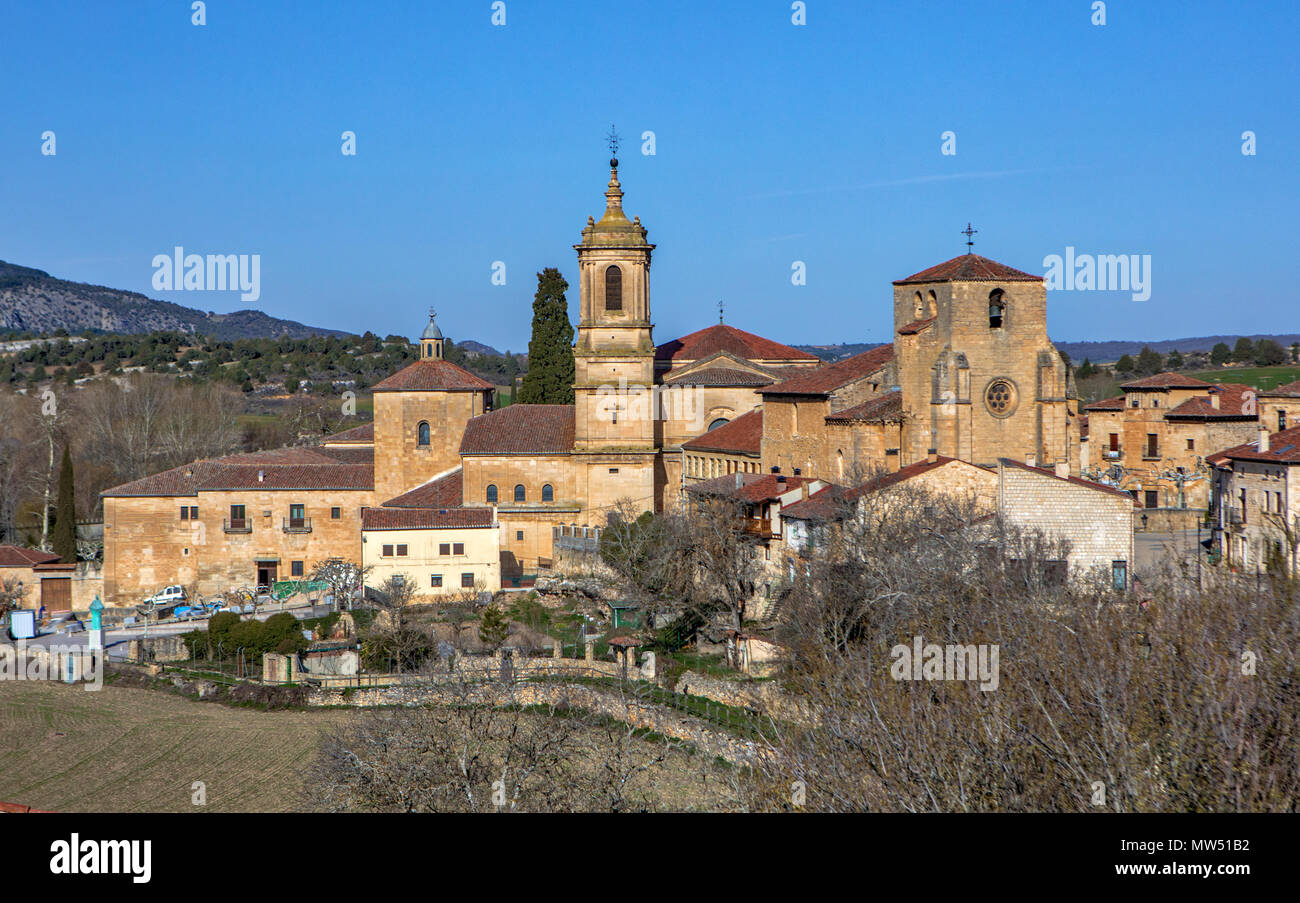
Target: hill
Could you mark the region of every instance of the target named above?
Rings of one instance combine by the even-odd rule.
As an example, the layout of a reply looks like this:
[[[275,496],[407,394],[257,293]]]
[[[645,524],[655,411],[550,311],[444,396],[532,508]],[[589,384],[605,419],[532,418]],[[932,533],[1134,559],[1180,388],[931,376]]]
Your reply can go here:
[[[1073,342],[1055,341],[1057,349],[1065,353],[1076,364],[1088,359],[1094,363],[1114,362],[1125,354],[1136,356],[1145,345],[1162,354],[1177,350],[1181,352],[1209,352],[1220,341],[1232,348],[1241,336],[1235,334],[1193,337],[1164,340],[1116,340]],[[828,361],[833,361],[869,350],[879,342],[817,345],[798,345],[792,346]],[[1272,339],[1285,348],[1300,341],[1300,334],[1252,334],[1244,336],[1254,342],[1262,339]]]
[[[55,278],[43,271],[0,261],[0,332],[8,331],[47,334],[59,329],[75,334],[86,330],[120,334],[142,334],[161,331],[171,331],[203,335],[223,341],[251,338],[329,336],[343,336],[347,333],[274,317],[257,310],[245,310],[224,314],[210,313],[147,297],[141,294]]]

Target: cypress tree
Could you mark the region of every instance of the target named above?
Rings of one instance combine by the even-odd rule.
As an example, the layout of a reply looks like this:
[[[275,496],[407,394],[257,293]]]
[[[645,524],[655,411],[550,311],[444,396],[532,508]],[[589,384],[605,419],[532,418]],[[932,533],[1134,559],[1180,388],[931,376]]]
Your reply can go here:
[[[69,446],[64,444],[59,479],[55,521],[52,539],[53,551],[58,554],[62,563],[75,563],[77,559],[76,548],[74,478]]]
[[[538,276],[538,287],[533,304],[532,334],[528,351],[528,370],[523,379],[515,403],[526,404],[573,404],[575,368],[572,347],[575,332],[568,318],[565,292],[569,286],[556,268],[545,268]]]

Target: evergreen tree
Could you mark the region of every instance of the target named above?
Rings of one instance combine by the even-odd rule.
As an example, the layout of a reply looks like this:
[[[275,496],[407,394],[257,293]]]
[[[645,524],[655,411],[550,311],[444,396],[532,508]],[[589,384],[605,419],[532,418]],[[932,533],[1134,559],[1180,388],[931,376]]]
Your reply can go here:
[[[1167,368],[1171,370],[1176,370],[1181,368],[1186,364],[1181,354],[1175,349],[1169,354],[1166,364]]]
[[[1278,343],[1271,339],[1260,339],[1255,348],[1255,363],[1260,366],[1276,366],[1286,362],[1287,356],[1285,349]]]
[[[1237,362],[1247,362],[1252,360],[1255,355],[1255,350],[1254,345],[1249,338],[1241,337],[1236,342],[1232,355],[1232,359]]]
[[[1293,343],[1290,347],[1290,358],[1292,363],[1300,363],[1300,343]]]
[[[516,404],[573,404],[575,369],[572,349],[574,330],[568,319],[566,297],[567,283],[556,268],[545,268],[538,276],[538,287],[533,305],[532,333],[528,352],[529,366],[521,384]]]
[[[73,469],[69,447],[65,443],[60,470],[54,529],[52,539],[53,551],[58,554],[62,563],[75,563],[77,559],[76,548],[76,522]]]
[[[1219,342],[1213,348],[1210,354],[1210,360],[1213,365],[1217,366],[1221,366],[1226,363],[1231,359],[1232,353],[1227,343]]]
[[[1086,358],[1083,362],[1077,369],[1076,374],[1076,378],[1081,380],[1091,378],[1096,372],[1096,368],[1091,364],[1090,359]]]
[[[1144,346],[1139,355],[1136,361],[1135,369],[1138,374],[1143,375],[1147,375],[1156,373],[1160,371],[1163,365],[1163,358],[1148,346]]]
[[[1130,355],[1124,354],[1117,362],[1115,366],[1116,371],[1120,373],[1131,373],[1134,368],[1134,362]]]

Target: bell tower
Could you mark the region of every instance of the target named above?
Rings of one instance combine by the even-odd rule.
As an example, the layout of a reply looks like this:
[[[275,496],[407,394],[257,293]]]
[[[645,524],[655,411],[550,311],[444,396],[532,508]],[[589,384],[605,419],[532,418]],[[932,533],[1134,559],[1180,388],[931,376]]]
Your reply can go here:
[[[648,275],[654,246],[646,240],[647,231],[638,218],[629,221],[622,208],[623,193],[618,176],[618,159],[610,159],[611,173],[606,193],[606,209],[599,222],[590,217],[576,246],[579,266],[580,308],[575,347],[575,447],[579,449],[609,447],[654,449],[654,422],[649,409],[654,377],[654,346],[650,319]]]
[[[420,355],[420,360],[443,360],[444,337],[435,321],[435,310],[431,307],[429,311],[429,322],[422,335],[420,341],[421,350]]]
[[[655,510],[660,482],[654,387],[654,346],[649,311],[649,271],[654,245],[647,242],[647,231],[637,218],[629,221],[623,210],[617,158],[617,135],[611,132],[610,177],[605,194],[606,210],[598,222],[590,217],[575,248],[578,256],[580,307],[575,346],[575,411],[573,455],[582,485],[583,521],[602,525],[608,512],[626,500],[643,510]]]

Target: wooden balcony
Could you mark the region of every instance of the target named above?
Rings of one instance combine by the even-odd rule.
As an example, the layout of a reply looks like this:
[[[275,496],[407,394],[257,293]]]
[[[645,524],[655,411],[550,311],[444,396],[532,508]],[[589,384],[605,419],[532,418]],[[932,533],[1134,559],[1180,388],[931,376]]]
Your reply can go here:
[[[225,518],[223,521],[223,531],[228,534],[246,534],[252,532],[252,524],[250,519],[246,518]]]

